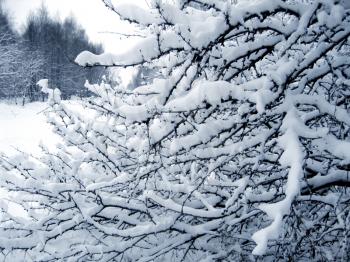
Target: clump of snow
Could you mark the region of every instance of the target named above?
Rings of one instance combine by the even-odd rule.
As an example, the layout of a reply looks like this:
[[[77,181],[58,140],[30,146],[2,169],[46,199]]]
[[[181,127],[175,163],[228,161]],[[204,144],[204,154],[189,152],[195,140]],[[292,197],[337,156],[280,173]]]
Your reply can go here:
[[[39,86],[43,89],[40,90],[45,93],[48,93],[49,91],[49,80],[47,79],[42,79],[38,81],[37,84]]]
[[[37,85],[41,87],[41,91],[44,93],[48,94],[48,102],[50,105],[54,105],[56,103],[60,103],[61,101],[61,92],[58,88],[54,88],[54,89],[49,88],[49,83],[48,79],[42,79],[37,82]]]
[[[159,56],[159,51],[157,47],[157,38],[153,36],[144,39],[141,41],[134,47],[130,50],[125,51],[124,53],[118,54],[105,53],[98,55],[92,53],[88,51],[84,51],[79,54],[75,60],[76,63],[81,66],[92,66],[96,65],[111,66],[131,66],[135,65],[144,61],[149,61]]]
[[[299,193],[300,189],[300,183],[303,173],[303,163],[304,155],[300,141],[299,142],[298,126],[303,124],[294,108],[292,108],[287,114],[283,122],[281,129],[284,131],[284,135],[279,139],[279,143],[284,150],[280,160],[281,165],[289,168],[287,183],[285,191],[286,198],[276,203],[268,204],[261,204],[259,208],[265,212],[273,221],[271,225],[255,233],[252,238],[257,244],[253,251],[253,255],[262,255],[266,253],[267,244],[269,239],[278,239],[282,223],[283,217],[289,213],[292,202]]]
[[[329,28],[333,28],[340,24],[344,16],[345,12],[344,7],[340,5],[336,5],[332,6],[329,14],[324,10],[320,11],[317,15],[318,22],[322,25],[326,25]]]
[[[138,5],[130,3],[121,2],[114,5],[110,4],[109,6],[110,6],[123,18],[127,20],[133,21],[137,21],[146,26],[148,25],[160,23],[162,21],[159,16],[155,13],[153,13],[149,10],[146,10]]]

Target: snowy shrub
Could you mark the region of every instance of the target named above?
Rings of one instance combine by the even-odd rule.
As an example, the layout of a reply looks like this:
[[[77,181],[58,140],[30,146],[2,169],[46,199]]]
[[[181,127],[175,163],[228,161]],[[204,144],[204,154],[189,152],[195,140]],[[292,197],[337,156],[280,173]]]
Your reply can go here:
[[[54,153],[43,150],[43,156],[37,159],[27,156],[1,159],[1,186],[8,190],[13,202],[23,207],[26,215],[20,218],[8,211],[4,202],[1,206],[0,245],[3,256],[14,257],[21,253],[29,260],[47,261],[248,261],[258,259],[270,261],[332,261],[349,259],[350,223],[350,156],[349,63],[350,10],[332,1],[270,0],[245,1],[209,0],[193,0],[153,1],[147,10],[129,3],[115,4],[105,0],[106,6],[125,20],[138,26],[145,36],[139,46],[122,55],[81,53],[75,61],[82,66],[105,66],[126,67],[143,66],[160,69],[161,75],[150,83],[131,90],[105,84],[95,85],[87,83],[86,87],[98,96],[88,101],[86,112],[80,115],[71,112],[54,97],[50,102],[55,113],[49,113],[49,120],[66,142]]]

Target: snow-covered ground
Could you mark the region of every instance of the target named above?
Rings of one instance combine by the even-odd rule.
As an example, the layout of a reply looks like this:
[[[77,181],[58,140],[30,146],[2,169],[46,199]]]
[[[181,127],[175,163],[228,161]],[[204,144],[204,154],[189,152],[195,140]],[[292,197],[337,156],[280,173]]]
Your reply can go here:
[[[60,138],[52,132],[52,129],[50,125],[46,123],[46,119],[44,111],[49,109],[47,103],[41,102],[30,103],[23,106],[5,103],[0,101],[0,152],[3,152],[7,154],[12,154],[16,152],[16,149],[34,154],[40,151],[38,145],[42,142],[50,148],[55,146],[55,144],[59,142]]]
[[[44,111],[48,109],[48,104],[44,102],[40,102],[30,103],[23,106],[7,103],[3,101],[0,101],[0,152],[4,153],[8,155],[15,154],[18,150],[33,154],[38,154],[40,151],[39,145],[42,141],[48,148],[54,148],[55,144],[59,142],[60,138],[52,132],[52,129],[50,125],[46,123],[46,119]],[[23,214],[22,210],[11,203],[9,207],[11,213],[15,215],[19,215]],[[0,205],[7,197],[6,192],[0,188]],[[8,200],[4,202],[8,204]]]

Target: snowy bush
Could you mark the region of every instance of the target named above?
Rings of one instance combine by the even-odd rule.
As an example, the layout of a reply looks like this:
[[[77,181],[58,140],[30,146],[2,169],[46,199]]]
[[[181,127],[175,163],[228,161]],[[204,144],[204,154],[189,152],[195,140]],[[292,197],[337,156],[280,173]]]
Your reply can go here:
[[[44,261],[60,260],[75,261],[246,261],[260,259],[271,261],[332,261],[349,259],[350,223],[350,158],[349,61],[350,10],[333,1],[269,0],[246,1],[208,0],[153,1],[147,10],[129,3],[114,4],[105,0],[105,5],[125,20],[138,26],[145,36],[139,46],[122,55],[81,53],[75,61],[83,66],[102,66],[130,67],[143,65],[160,70],[161,76],[150,83],[131,90],[120,87],[86,84],[87,88],[98,96],[88,101],[86,112],[80,115],[71,112],[57,100],[50,100],[55,113],[49,113],[49,120],[66,142],[54,154],[43,148],[43,156],[38,159],[23,155],[16,158],[1,157],[1,186],[8,190],[13,202],[23,207],[25,216],[19,218],[8,212],[4,201],[1,208],[0,246],[3,256],[12,257],[24,254],[27,260]]]

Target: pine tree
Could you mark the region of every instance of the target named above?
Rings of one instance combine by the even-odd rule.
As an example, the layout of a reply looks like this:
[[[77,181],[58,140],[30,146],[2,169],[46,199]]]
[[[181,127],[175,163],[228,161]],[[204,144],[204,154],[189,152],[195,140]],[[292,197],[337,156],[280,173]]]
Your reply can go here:
[[[149,66],[160,69],[161,75],[148,84],[129,90],[104,84],[94,85],[87,83],[86,87],[98,96],[87,103],[87,112],[83,115],[72,112],[59,99],[57,90],[51,90],[50,103],[55,111],[48,119],[66,142],[54,153],[44,149],[41,159],[1,157],[1,186],[16,195],[16,202],[26,210],[27,218],[16,219],[3,207],[1,211],[0,246],[4,255],[10,256],[22,251],[33,260],[43,261],[60,260],[83,261],[246,261],[258,259],[272,261],[317,261],[346,259],[350,237],[349,174],[350,157],[348,149],[350,141],[349,86],[349,62],[350,10],[333,1],[275,1],[265,0],[253,1],[199,0],[153,1],[147,10],[131,4],[114,4],[104,0],[105,5],[125,20],[138,26],[146,36],[139,46],[122,55],[81,53],[75,61],[83,66],[107,66],[122,67]]]

